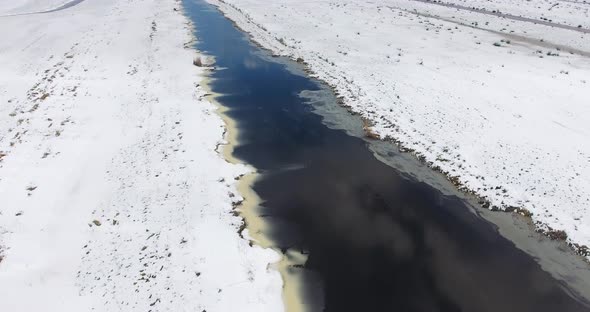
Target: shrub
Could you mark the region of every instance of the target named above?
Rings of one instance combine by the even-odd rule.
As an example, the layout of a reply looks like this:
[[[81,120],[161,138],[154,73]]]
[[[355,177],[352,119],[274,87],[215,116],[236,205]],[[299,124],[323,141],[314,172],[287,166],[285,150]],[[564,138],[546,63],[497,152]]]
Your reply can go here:
[[[193,61],[193,65],[197,66],[198,67],[203,67],[203,62],[201,57],[200,56],[196,57]]]

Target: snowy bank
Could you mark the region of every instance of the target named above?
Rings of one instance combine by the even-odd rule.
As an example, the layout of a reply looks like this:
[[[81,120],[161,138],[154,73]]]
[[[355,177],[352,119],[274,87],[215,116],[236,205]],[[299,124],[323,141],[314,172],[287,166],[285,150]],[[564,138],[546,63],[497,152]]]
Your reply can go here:
[[[235,187],[235,178],[249,171],[245,166],[230,164],[217,153],[218,145],[224,143],[224,124],[213,105],[204,99],[205,91],[200,85],[204,69],[191,65],[196,52],[184,47],[192,40],[188,19],[183,16],[181,3],[173,0],[84,0],[62,10],[41,14],[27,14],[63,8],[73,1],[45,0],[20,0],[0,3],[0,226],[0,311],[251,311],[282,310],[280,274],[267,266],[279,258],[274,252],[251,246],[236,233],[243,220],[232,214],[233,205],[241,199]]]
[[[370,132],[396,142],[448,176],[458,186],[481,196],[484,207],[517,210],[532,217],[540,229],[557,238],[565,238],[564,229],[571,244],[589,245],[590,240],[590,70],[589,4],[578,1],[516,1],[512,0],[435,2],[403,0],[389,0],[374,2],[346,0],[318,1],[279,0],[270,2],[262,0],[208,0],[216,5],[259,43],[274,52],[306,63],[314,75],[335,87],[345,104],[368,120]]]

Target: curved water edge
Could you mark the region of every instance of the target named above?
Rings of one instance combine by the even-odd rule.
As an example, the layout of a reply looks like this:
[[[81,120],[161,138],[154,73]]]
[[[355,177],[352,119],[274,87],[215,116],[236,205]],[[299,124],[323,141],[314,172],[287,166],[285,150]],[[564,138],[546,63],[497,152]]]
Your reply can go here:
[[[474,307],[479,311],[504,309],[506,304],[520,311],[589,310],[570,297],[579,292],[578,300],[588,294],[588,271],[579,258],[558,250],[554,242],[539,240],[523,220],[515,216],[482,210],[471,204],[469,196],[459,192],[443,177],[421,164],[409,155],[400,153],[389,143],[358,138],[364,136],[360,120],[337,105],[328,89],[305,77],[295,77],[303,71],[296,64],[283,58],[272,58],[266,53],[252,47],[241,34],[227,34],[236,31],[228,21],[213,20],[202,13],[221,15],[207,4],[185,0],[188,15],[198,23],[196,32],[211,31],[196,48],[207,53],[207,46],[223,56],[220,66],[244,66],[243,70],[228,72],[224,69],[212,72],[206,84],[211,90],[210,99],[221,107],[220,113],[226,122],[228,146],[222,150],[227,160],[238,162],[243,159],[259,170],[259,174],[244,176],[239,183],[239,190],[245,199],[239,209],[247,224],[247,237],[263,247],[272,248],[284,256],[276,267],[281,273],[285,285],[284,298],[288,310],[320,310],[323,305],[329,310],[346,311],[361,308],[379,310],[392,305],[409,308],[422,304],[450,311],[457,307]],[[484,287],[488,298],[499,299],[483,307],[478,288]],[[519,250],[537,255],[544,271],[533,259]],[[544,270],[562,281],[554,281]],[[513,242],[502,239],[498,231]],[[260,75],[260,81],[252,81]]]
[[[279,261],[271,264],[271,269],[278,271],[283,282],[282,293],[285,311],[290,312],[299,312],[308,311],[310,302],[304,302],[302,293],[303,285],[301,268],[307,260],[307,255],[292,250],[283,253],[275,244],[271,238],[266,235],[269,231],[269,224],[261,215],[260,208],[261,200],[253,187],[261,175],[254,167],[234,156],[234,149],[240,145],[237,123],[235,119],[229,116],[229,108],[221,104],[218,99],[222,94],[214,92],[211,86],[214,80],[210,75],[216,70],[223,70],[223,68],[215,68],[215,55],[205,55],[201,53],[200,56],[208,59],[212,68],[208,75],[204,76],[200,84],[206,93],[205,98],[217,108],[217,112],[225,124],[224,144],[220,144],[217,148],[217,152],[221,154],[224,159],[233,164],[247,165],[251,171],[237,179],[237,191],[243,199],[234,209],[244,219],[244,227],[240,229],[238,234],[252,243],[266,249],[274,250],[279,256]],[[196,28],[193,20],[189,20],[192,30],[193,41],[190,45],[197,45],[199,39],[195,35]],[[182,8],[186,16],[186,0],[183,0]],[[200,50],[195,47],[196,52]],[[210,10],[215,10],[212,6]]]
[[[235,211],[243,218],[245,227],[241,229],[238,234],[255,244],[263,248],[273,250],[279,255],[280,259],[277,263],[272,264],[272,268],[278,271],[281,276],[283,283],[283,301],[285,305],[285,310],[289,312],[294,312],[305,311],[305,305],[301,300],[302,297],[299,292],[301,287],[301,282],[299,276],[296,272],[296,267],[303,265],[307,259],[306,256],[295,252],[284,254],[275,246],[271,238],[264,234],[269,231],[268,226],[263,217],[261,218],[259,208],[261,204],[261,200],[253,188],[254,185],[260,176],[256,169],[250,166],[250,172],[237,180],[237,190],[243,199],[241,203],[235,207]],[[206,99],[217,107],[217,112],[224,122],[226,130],[225,133],[225,139],[226,143],[218,146],[218,151],[229,163],[236,164],[248,165],[233,155],[234,148],[240,145],[238,138],[238,130],[235,120],[228,115],[228,108],[219,103],[218,98],[223,95],[213,92],[210,86],[211,82],[211,76],[206,76],[202,81],[201,85],[207,92]]]
[[[301,300],[303,297],[300,292],[302,287],[301,277],[297,268],[304,265],[307,259],[306,255],[293,251],[284,254],[266,234],[269,230],[269,225],[261,215],[259,208],[261,204],[261,200],[253,187],[260,177],[259,172],[252,166],[234,156],[234,149],[240,145],[239,134],[236,120],[228,115],[229,108],[221,104],[218,99],[224,95],[214,91],[211,87],[214,80],[210,75],[216,70],[224,70],[220,68],[215,68],[215,55],[205,55],[201,53],[200,57],[206,58],[210,63],[211,71],[203,77],[199,86],[205,90],[205,98],[217,108],[216,112],[221,118],[225,124],[224,143],[217,146],[217,152],[230,163],[248,166],[250,172],[237,179],[237,191],[243,199],[234,209],[244,221],[244,227],[240,229],[238,234],[252,243],[266,249],[274,250],[279,256],[279,261],[271,264],[271,268],[278,271],[283,282],[282,293],[285,311],[290,312],[301,312],[306,311],[306,303]],[[198,40],[194,33],[196,29],[192,20],[190,21],[193,31],[193,46]]]

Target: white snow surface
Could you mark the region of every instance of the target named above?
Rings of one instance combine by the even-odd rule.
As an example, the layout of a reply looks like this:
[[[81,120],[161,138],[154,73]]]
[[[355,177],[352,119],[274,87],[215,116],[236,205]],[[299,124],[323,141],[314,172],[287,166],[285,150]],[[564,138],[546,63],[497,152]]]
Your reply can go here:
[[[72,0],[20,0],[14,1],[2,1],[0,4],[0,16],[12,15],[25,14],[48,11],[59,8],[69,3],[73,3],[78,1]]]
[[[268,266],[279,257],[275,252],[252,246],[237,233],[242,220],[232,214],[233,204],[241,199],[234,185],[236,177],[249,171],[248,167],[227,163],[217,151],[218,145],[224,143],[224,125],[214,106],[204,98],[205,91],[199,85],[205,70],[191,65],[196,52],[184,47],[192,40],[190,27],[179,2],[172,0],[87,0],[67,9],[51,13],[6,17],[15,8],[44,10],[60,7],[64,1],[2,1],[0,8],[0,100],[0,311],[279,311],[283,309],[280,274]]]
[[[382,137],[394,139],[461,183],[462,187],[475,192],[498,208],[517,207],[533,212],[533,219],[541,229],[566,230],[571,243],[590,245],[590,44],[588,3],[582,1],[446,0],[430,3],[408,0],[361,1],[353,0],[275,0],[208,0],[216,5],[259,43],[277,54],[303,59],[315,76],[331,84],[342,97],[345,104],[372,122],[371,130]],[[493,16],[492,11],[559,24],[555,27],[517,18]],[[488,13],[445,6],[450,4],[482,8]],[[567,30],[564,25],[578,28]]]

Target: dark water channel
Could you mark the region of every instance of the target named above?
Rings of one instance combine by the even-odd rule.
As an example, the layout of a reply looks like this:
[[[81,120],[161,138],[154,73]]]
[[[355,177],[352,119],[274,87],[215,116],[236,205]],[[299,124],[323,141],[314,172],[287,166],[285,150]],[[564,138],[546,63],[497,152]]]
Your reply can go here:
[[[541,269],[533,259],[499,234],[494,226],[476,215],[457,197],[443,195],[440,191],[410,178],[376,159],[365,140],[326,126],[322,116],[315,113],[313,105],[300,96],[301,91],[325,89],[319,82],[296,72],[282,59],[274,58],[254,45],[213,7],[199,0],[184,0],[185,9],[197,28],[197,49],[215,57],[218,70],[212,72],[210,88],[221,95],[217,101],[229,109],[228,115],[236,121],[239,132],[239,144],[234,151],[234,156],[255,167],[262,176],[252,187],[262,200],[261,212],[270,229],[268,234],[279,250],[295,250],[304,252],[308,257],[302,269],[306,272],[301,293],[310,310],[341,311],[506,311],[532,312],[590,311],[587,307],[570,296],[563,284]]]

